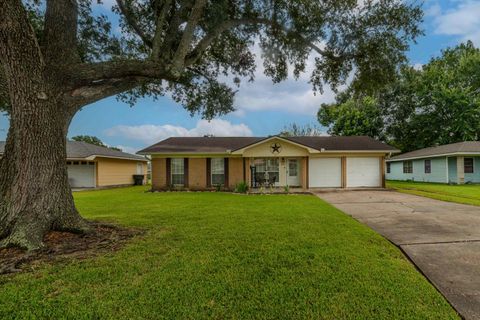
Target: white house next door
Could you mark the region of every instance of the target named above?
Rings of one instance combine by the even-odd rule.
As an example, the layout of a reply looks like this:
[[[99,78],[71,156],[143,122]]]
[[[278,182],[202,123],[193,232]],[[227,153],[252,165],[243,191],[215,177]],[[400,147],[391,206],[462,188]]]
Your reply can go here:
[[[286,174],[287,178],[287,185],[290,186],[300,186],[301,184],[300,179],[300,175],[299,160],[297,159],[287,159],[287,170]]]

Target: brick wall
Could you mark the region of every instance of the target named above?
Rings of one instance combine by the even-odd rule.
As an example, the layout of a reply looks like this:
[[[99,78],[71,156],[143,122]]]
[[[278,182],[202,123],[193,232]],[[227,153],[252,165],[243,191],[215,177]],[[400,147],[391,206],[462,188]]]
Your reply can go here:
[[[164,158],[155,158],[151,160],[152,188],[154,190],[159,190],[164,189],[167,187],[166,170],[166,159]]]
[[[201,190],[206,188],[206,183],[207,179],[206,174],[206,158],[190,158],[189,161],[189,180],[188,178],[189,184],[188,189],[195,190]]]

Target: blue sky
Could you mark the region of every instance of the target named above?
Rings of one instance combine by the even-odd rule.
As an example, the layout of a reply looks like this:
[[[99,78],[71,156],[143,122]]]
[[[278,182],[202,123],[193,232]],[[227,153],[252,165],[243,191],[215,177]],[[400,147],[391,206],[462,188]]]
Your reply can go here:
[[[117,101],[113,96],[86,107],[76,115],[69,129],[69,137],[82,134],[97,136],[109,145],[118,146],[129,152],[134,152],[155,142],[170,136],[191,136],[209,134],[220,136],[234,136],[247,135],[264,136],[278,133],[285,126],[293,122],[301,124],[316,124],[316,113],[321,103],[334,101],[334,94],[327,87],[323,95],[314,95],[308,82],[308,73],[303,75],[298,81],[292,79],[275,85],[262,74],[261,62],[259,64],[255,82],[242,84],[237,94],[235,104],[237,111],[209,122],[196,117],[192,117],[180,106],[167,97],[154,101],[150,99],[142,99],[132,108],[125,104]],[[425,17],[423,27],[426,35],[418,39],[418,43],[411,46],[408,56],[412,65],[420,66],[428,61],[431,57],[438,56],[442,49],[470,39],[478,46],[480,42],[480,0],[428,0],[424,2]],[[8,123],[7,117],[3,115],[0,118],[0,140],[5,140]],[[107,10],[112,0],[108,0],[100,10]]]

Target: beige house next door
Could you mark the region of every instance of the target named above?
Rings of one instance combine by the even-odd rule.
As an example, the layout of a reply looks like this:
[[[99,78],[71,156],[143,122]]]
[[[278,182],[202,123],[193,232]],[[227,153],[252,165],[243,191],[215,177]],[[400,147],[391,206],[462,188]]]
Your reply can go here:
[[[300,160],[298,159],[287,159],[287,163],[286,170],[287,170],[286,175],[287,179],[286,184],[289,186],[300,186],[301,184],[300,169]]]

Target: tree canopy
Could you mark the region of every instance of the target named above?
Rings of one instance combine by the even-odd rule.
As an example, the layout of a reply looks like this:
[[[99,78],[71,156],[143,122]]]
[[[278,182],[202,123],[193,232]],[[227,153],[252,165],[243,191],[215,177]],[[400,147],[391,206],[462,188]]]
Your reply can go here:
[[[355,99],[349,99],[343,102],[331,105],[323,104],[317,114],[319,123],[328,128],[328,133],[332,135],[366,135],[377,139],[384,140],[384,124],[377,101],[369,96]]]
[[[65,1],[25,0],[25,7],[29,21],[35,31],[35,38],[47,59],[54,63],[51,68],[60,70],[67,85],[64,92],[75,104],[82,106],[112,95],[117,95],[120,99],[133,105],[139,97],[150,96],[157,97],[168,94],[192,113],[199,113],[207,119],[233,110],[235,88],[242,80],[253,80],[256,54],[261,54],[266,73],[275,83],[287,79],[290,69],[297,78],[305,69],[306,60],[311,54],[315,54],[315,68],[310,77],[314,88],[321,91],[325,81],[335,87],[345,82],[352,73],[357,86],[373,85],[391,80],[397,65],[405,61],[404,51],[408,48],[408,43],[422,32],[417,28],[423,14],[418,5],[401,0],[387,1],[296,1],[278,0],[274,1],[140,0],[118,0],[113,10],[120,20],[121,33],[114,32],[109,15],[93,13],[91,0]],[[8,103],[5,75],[0,68],[0,103],[5,107]],[[261,52],[254,52],[253,43],[259,43]]]
[[[383,139],[404,151],[408,151],[431,146],[470,140],[480,140],[480,50],[469,42],[442,51],[441,56],[434,58],[419,70],[409,67],[402,67],[395,81],[382,89],[369,94],[351,90],[339,96],[337,103],[330,105],[322,105],[318,114],[320,123],[328,127],[330,132],[334,134],[365,134]]]

